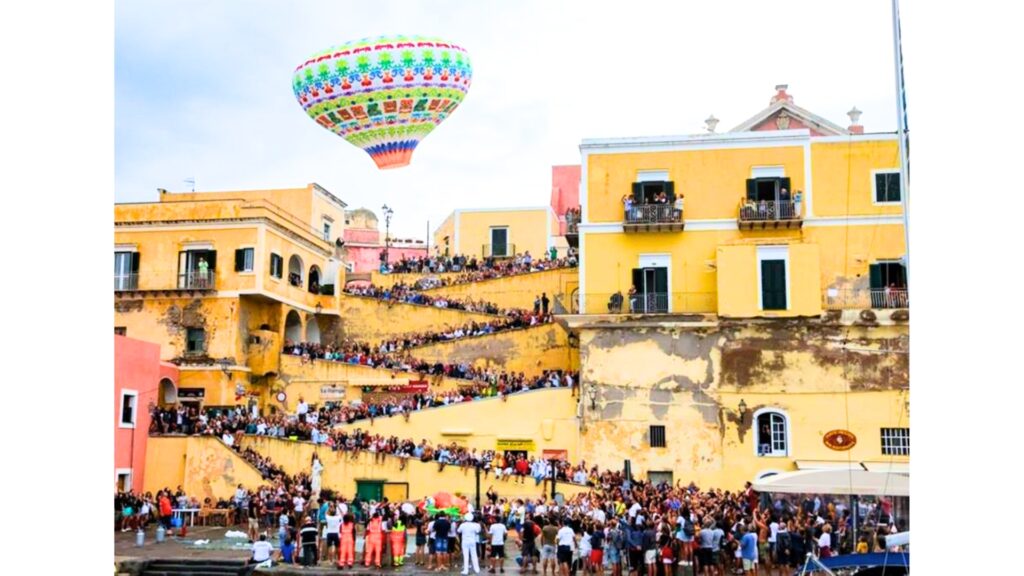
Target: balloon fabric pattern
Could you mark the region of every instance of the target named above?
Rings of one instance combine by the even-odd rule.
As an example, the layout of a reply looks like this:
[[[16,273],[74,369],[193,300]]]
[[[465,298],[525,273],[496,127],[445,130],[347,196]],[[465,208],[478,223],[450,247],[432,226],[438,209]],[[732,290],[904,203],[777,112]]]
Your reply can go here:
[[[468,53],[463,48],[437,38],[390,36],[351,42],[316,53],[297,67],[293,75],[292,87],[296,98],[308,115],[320,125],[366,151],[381,170],[408,166],[414,150],[421,140],[449,116],[462,101],[471,84],[472,70]]]

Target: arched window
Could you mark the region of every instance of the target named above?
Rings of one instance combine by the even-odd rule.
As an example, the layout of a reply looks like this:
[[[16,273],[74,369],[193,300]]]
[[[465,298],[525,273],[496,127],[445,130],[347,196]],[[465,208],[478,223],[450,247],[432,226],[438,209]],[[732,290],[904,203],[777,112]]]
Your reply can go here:
[[[302,333],[303,329],[301,319],[298,313],[294,310],[290,310],[286,315],[285,332],[285,339],[294,343],[302,342]]]
[[[757,456],[777,457],[789,455],[789,441],[788,416],[779,409],[768,408],[757,411],[754,415],[755,431],[755,449]]]
[[[289,260],[288,269],[288,281],[292,286],[301,287],[303,284],[303,263],[301,258],[297,255],[292,255]]]
[[[307,286],[310,293],[318,294],[320,291],[320,270],[318,266],[314,265],[309,268]]]
[[[305,341],[309,343],[319,344],[321,337],[317,318],[313,315],[308,315],[306,326],[306,337]]]

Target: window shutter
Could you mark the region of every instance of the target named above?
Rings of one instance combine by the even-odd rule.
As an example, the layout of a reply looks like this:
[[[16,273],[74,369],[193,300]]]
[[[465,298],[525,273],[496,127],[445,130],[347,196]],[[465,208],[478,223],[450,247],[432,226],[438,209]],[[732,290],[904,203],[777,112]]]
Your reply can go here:
[[[762,297],[762,309],[767,310],[786,310],[785,262],[781,260],[762,260],[761,265]]]
[[[644,288],[643,285],[643,273],[642,269],[638,268],[634,268],[632,271],[632,284],[636,289],[637,293],[642,293]]]
[[[674,188],[674,181],[666,181],[664,184],[666,193],[669,203],[674,202],[676,198]]]
[[[216,263],[217,257],[216,259],[217,252],[212,250],[207,252],[207,256],[208,266],[210,270],[216,270]]]
[[[901,200],[901,187],[900,174],[896,173],[894,174],[888,174],[888,180],[889,184],[887,188],[887,201],[897,202]]]
[[[187,277],[189,271],[187,266],[188,264],[188,253],[184,251],[180,251],[179,254],[178,283],[178,288],[181,289],[186,287]]]
[[[639,182],[634,182],[632,185],[632,193],[634,201],[638,203],[643,203],[643,184]]]
[[[140,252],[133,252],[131,255],[131,271],[133,274],[137,274],[139,270],[140,256]]]
[[[779,178],[780,182],[779,192],[781,195],[781,189],[784,188],[786,189],[789,196],[792,197],[793,191],[791,185],[791,179],[787,177]]]
[[[756,183],[755,179],[746,179],[747,200],[756,200]]]
[[[871,264],[869,267],[869,271],[870,289],[880,289],[884,287],[884,281],[882,271],[882,264]]]
[[[236,272],[244,270],[245,250],[243,249],[235,249],[235,270]]]

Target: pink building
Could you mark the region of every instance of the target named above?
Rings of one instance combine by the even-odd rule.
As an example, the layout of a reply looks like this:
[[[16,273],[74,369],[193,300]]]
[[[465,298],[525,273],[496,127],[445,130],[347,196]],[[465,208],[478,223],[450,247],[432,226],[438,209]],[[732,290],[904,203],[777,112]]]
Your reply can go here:
[[[114,408],[115,412],[115,489],[142,491],[147,440],[150,423],[150,404],[176,404],[176,391],[179,378],[177,366],[160,360],[160,345],[133,339],[115,334]]]
[[[579,195],[579,189],[581,174],[581,165],[576,165],[552,166],[552,180],[551,205],[559,220],[559,234],[564,236],[567,232],[566,211],[571,208],[578,208],[580,204]]]
[[[349,273],[366,273],[379,269],[382,254],[385,247],[376,215],[367,208],[345,211],[346,223],[343,238],[346,252],[345,261]],[[427,255],[427,247],[424,241],[412,239],[402,239],[392,237],[388,251],[388,262],[396,262],[405,258],[422,257]]]

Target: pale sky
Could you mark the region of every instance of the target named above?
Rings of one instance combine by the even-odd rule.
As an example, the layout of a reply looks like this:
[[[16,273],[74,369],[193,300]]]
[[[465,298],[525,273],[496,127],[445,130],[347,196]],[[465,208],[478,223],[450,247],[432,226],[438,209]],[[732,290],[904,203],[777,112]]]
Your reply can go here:
[[[583,138],[665,135],[701,133],[709,113],[720,119],[718,133],[729,130],[768,105],[776,84],[786,83],[797,104],[842,126],[850,124],[846,112],[856,104],[867,132],[896,131],[891,12],[889,1],[628,2],[449,0],[423,2],[372,0],[359,1],[121,0],[115,7],[115,197],[117,202],[156,201],[157,189],[186,190],[185,178],[195,177],[197,191],[299,187],[315,181],[355,208],[368,207],[378,213],[385,202],[395,209],[392,225],[398,236],[424,237],[428,219],[432,232],[454,208],[538,206],[549,202],[551,165],[579,163],[578,145]],[[385,34],[440,36],[469,50],[475,72],[466,100],[416,149],[410,167],[380,172],[366,153],[317,125],[302,110],[291,92],[291,72],[313,52],[354,39]]]

